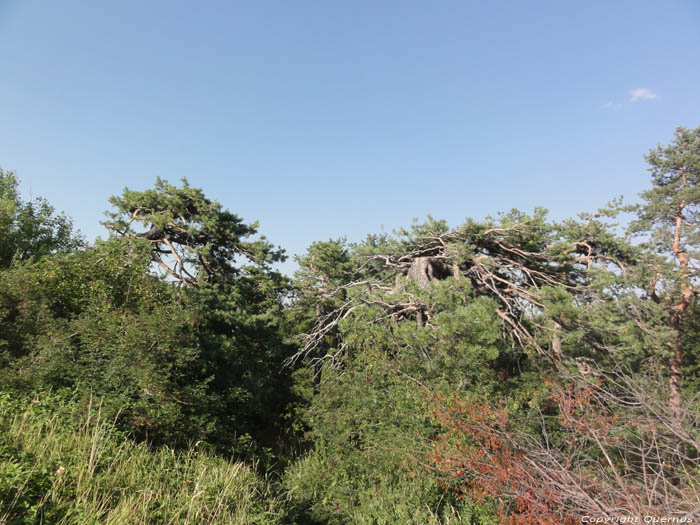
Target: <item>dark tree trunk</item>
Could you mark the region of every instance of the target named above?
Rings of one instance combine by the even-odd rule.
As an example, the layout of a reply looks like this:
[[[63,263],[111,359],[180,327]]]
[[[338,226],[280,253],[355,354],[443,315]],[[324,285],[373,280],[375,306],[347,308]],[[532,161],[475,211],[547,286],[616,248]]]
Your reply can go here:
[[[318,361],[314,364],[313,371],[314,373],[312,382],[313,384],[313,392],[314,396],[320,394],[320,389],[323,361]]]

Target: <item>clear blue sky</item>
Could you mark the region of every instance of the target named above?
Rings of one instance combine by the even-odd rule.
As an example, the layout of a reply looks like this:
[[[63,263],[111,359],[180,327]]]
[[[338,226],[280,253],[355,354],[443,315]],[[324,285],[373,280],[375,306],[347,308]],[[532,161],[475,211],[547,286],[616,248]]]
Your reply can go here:
[[[700,126],[700,1],[459,1],[233,2],[0,0],[0,166],[18,172],[24,194],[40,195],[71,216],[90,240],[105,233],[100,224],[110,195],[151,186],[157,175],[174,182],[183,177],[247,220],[260,220],[261,232],[293,254],[303,252],[311,242],[345,235],[359,241],[366,233],[391,230],[431,214],[458,226],[467,216],[478,218],[512,208],[548,207],[556,219],[595,209],[620,193],[632,199],[649,184],[643,154],[658,143],[669,143],[676,125]]]

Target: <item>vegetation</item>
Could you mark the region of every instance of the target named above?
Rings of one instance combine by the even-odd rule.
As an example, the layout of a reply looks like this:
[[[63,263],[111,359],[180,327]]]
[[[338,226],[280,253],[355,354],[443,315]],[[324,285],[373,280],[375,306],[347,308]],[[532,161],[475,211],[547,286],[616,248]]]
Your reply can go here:
[[[44,395],[24,404],[5,395],[0,401],[2,424],[0,451],[2,462],[0,469],[2,509],[0,523],[99,523],[120,524],[143,523],[276,523],[280,512],[280,502],[270,495],[270,486],[242,462],[230,462],[217,457],[199,443],[179,452],[165,446],[153,451],[146,443],[136,444],[116,429],[97,400],[91,400],[85,405],[61,395]]]
[[[13,172],[0,172],[0,418],[0,523],[294,523],[323,524],[436,523],[577,523],[583,518],[664,517],[680,522],[700,521],[700,369],[698,299],[698,206],[700,202],[700,130],[678,129],[673,142],[648,154],[652,183],[637,207],[615,202],[596,212],[556,223],[540,208],[529,214],[515,210],[452,228],[436,218],[389,235],[371,235],[356,245],[341,239],[313,243],[297,260],[300,269],[292,280],[274,269],[285,253],[258,234],[258,229],[183,181],[180,187],[158,179],[153,189],[112,197],[108,222],[109,239],[88,245],[72,230],[71,223],[42,200],[22,202]],[[626,231],[614,222],[621,213],[634,213]]]

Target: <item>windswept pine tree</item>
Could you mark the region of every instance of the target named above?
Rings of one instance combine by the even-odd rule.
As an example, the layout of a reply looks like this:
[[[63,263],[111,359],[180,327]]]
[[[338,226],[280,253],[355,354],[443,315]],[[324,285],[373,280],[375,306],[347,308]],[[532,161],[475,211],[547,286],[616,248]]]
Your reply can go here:
[[[241,268],[235,264],[241,260],[264,266],[284,259],[283,250],[277,249],[263,237],[250,239],[257,234],[258,223],[246,224],[241,218],[205,196],[201,189],[191,187],[185,178],[181,189],[157,178],[154,188],[139,192],[125,188],[122,196],[114,196],[109,199],[115,210],[107,213],[109,220],[103,223],[113,235],[147,240],[150,244],[153,261],[166,276],[185,285],[195,285],[201,282],[226,282],[239,274]]]

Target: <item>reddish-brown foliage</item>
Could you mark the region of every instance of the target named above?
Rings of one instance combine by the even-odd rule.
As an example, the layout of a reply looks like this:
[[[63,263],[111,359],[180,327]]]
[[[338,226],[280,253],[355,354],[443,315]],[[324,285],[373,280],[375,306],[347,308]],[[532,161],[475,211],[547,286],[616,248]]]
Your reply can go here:
[[[502,521],[514,525],[540,523],[549,525],[576,523],[576,519],[560,514],[561,503],[557,492],[546,487],[536,490],[532,472],[522,450],[517,449],[512,434],[508,431],[509,421],[506,408],[473,401],[461,401],[446,406],[442,403],[438,403],[434,413],[435,419],[441,423],[446,430],[434,443],[434,449],[430,455],[434,465],[445,475],[444,488],[480,504],[489,498],[495,501]]]
[[[677,427],[674,415],[669,412],[667,398],[657,387],[664,384],[650,376],[640,381],[618,371],[603,380],[598,375],[551,385],[550,405],[557,413],[547,421],[542,417],[540,431],[527,433],[509,415],[506,407],[473,400],[436,398],[433,416],[445,430],[434,442],[430,457],[434,468],[443,474],[443,488],[475,502],[489,501],[495,505],[504,523],[516,525],[531,523],[556,524],[577,524],[584,515],[613,518],[623,516],[670,516],[700,518],[700,445],[697,439],[698,415],[690,400],[683,414],[683,426]],[[557,432],[557,439],[552,439],[551,432]]]

